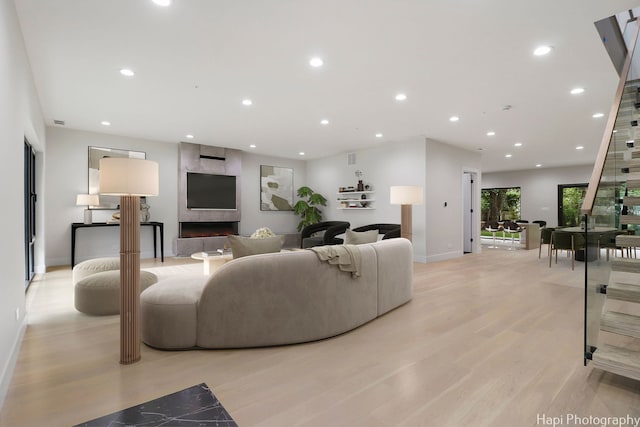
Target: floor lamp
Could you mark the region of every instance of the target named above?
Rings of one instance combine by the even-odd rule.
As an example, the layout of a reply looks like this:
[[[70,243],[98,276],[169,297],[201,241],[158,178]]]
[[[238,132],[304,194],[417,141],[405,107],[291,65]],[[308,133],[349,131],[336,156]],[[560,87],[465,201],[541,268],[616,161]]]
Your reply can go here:
[[[120,364],[131,364],[140,360],[140,316],[139,312],[140,286],[140,196],[158,196],[158,164],[149,160],[126,158],[101,158],[99,164],[99,180],[100,194],[105,195],[120,196],[120,358]]]
[[[419,205],[423,203],[423,191],[422,187],[416,186],[392,186],[390,189],[390,204],[401,204],[401,237],[412,240],[412,205],[416,204]]]

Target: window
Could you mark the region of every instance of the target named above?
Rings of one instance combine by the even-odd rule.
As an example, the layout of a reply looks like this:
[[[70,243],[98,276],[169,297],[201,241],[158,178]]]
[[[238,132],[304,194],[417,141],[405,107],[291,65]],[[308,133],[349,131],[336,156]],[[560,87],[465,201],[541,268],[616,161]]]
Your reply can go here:
[[[521,191],[521,187],[511,187],[509,188],[490,188],[481,190],[481,199],[482,221],[498,221],[511,220],[515,221],[520,219]]]

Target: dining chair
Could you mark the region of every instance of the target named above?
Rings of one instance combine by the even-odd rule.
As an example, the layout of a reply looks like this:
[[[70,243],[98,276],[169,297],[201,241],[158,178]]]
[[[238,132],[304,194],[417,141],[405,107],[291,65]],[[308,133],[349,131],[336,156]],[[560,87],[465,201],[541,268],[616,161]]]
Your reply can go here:
[[[586,249],[585,244],[585,239],[582,233],[565,232],[556,230],[552,233],[551,240],[550,254],[552,255],[555,250],[555,262],[557,265],[558,251],[561,250],[567,250],[569,255],[571,256],[571,264],[572,270],[574,270],[575,256],[576,251]],[[549,267],[551,267],[551,257],[550,255],[549,259]]]
[[[547,244],[547,250],[548,256],[550,256],[551,250],[551,238],[552,234],[555,229],[552,227],[546,227],[541,229],[541,233],[539,249],[539,260],[541,257],[541,249],[543,244]]]

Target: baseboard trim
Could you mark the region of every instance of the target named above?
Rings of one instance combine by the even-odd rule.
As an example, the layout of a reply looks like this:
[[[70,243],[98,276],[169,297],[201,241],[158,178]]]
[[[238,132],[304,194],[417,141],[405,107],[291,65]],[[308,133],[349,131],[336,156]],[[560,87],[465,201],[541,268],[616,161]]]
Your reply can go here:
[[[452,251],[454,252],[449,252],[426,257],[426,261],[427,263],[432,262],[442,261],[455,258],[462,257],[464,252],[460,251]]]
[[[25,334],[27,322],[26,321],[26,316],[23,316],[19,327],[19,331],[10,352],[10,355],[2,370],[0,378],[0,411],[2,408],[10,386],[17,361],[21,344]]]

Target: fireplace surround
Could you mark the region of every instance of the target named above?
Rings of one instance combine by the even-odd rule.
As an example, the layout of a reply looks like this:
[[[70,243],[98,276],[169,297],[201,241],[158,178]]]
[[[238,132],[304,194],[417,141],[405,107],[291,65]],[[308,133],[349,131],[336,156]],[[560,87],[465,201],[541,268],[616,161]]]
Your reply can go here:
[[[238,234],[241,215],[241,151],[227,148],[181,142],[179,148],[178,207],[179,235],[175,242],[174,251],[178,256],[188,256],[194,252],[213,251],[223,248],[227,243],[227,236],[231,234]],[[187,173],[235,176],[236,186],[236,209],[188,209],[187,204]]]

